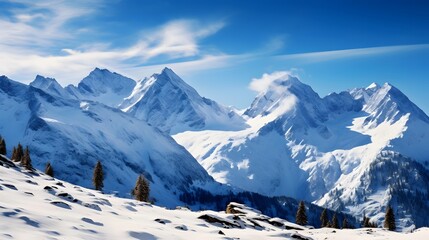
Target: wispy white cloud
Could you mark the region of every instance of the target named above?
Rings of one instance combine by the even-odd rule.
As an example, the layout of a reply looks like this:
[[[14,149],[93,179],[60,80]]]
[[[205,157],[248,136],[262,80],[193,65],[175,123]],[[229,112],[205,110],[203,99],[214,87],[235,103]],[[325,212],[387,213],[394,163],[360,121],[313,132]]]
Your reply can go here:
[[[283,81],[289,79],[290,76],[294,76],[294,70],[289,70],[291,71],[277,71],[270,73],[265,73],[259,78],[253,78],[250,83],[249,88],[254,91],[258,92],[262,92],[275,85],[274,82],[279,81]]]
[[[140,38],[136,43],[123,47],[113,47],[107,42],[82,42],[77,46],[67,45],[67,40],[77,40],[78,36],[72,35],[66,25],[76,19],[93,14],[104,4],[99,0],[88,1],[67,1],[45,0],[38,1],[26,0],[19,0],[14,2],[22,5],[23,7],[9,10],[13,14],[7,18],[0,18],[0,65],[0,73],[22,81],[31,81],[37,73],[55,77],[62,83],[75,83],[96,66],[108,68],[118,72],[131,71],[131,77],[139,78],[138,69],[144,70],[150,67],[138,67],[145,64],[147,65],[152,58],[161,57],[167,61],[192,57],[194,60],[173,64],[184,70],[190,65],[197,66],[209,65],[217,66],[230,57],[223,54],[211,55],[200,50],[199,41],[219,31],[225,26],[225,22],[221,21],[204,23],[192,20],[174,20],[150,30],[141,31]],[[51,51],[58,48],[56,52]]]
[[[425,49],[429,49],[429,44],[418,44],[414,45],[408,45],[386,46],[379,47],[361,48],[350,49],[327,51],[314,52],[291,54],[281,55],[276,57],[277,59],[284,60],[301,60],[311,62],[319,62],[340,59],[356,57],[371,56],[393,53],[412,51]]]
[[[2,36],[0,40],[0,45],[12,46],[15,48],[20,48],[31,47],[31,49],[25,49],[32,51],[49,48],[59,40],[73,37],[64,26],[67,23],[72,20],[92,13],[102,6],[101,0],[78,0],[74,1],[56,0],[41,0],[37,1],[29,0],[2,0],[8,2],[19,5],[20,7],[8,9],[12,16],[3,16],[0,20],[0,32]]]

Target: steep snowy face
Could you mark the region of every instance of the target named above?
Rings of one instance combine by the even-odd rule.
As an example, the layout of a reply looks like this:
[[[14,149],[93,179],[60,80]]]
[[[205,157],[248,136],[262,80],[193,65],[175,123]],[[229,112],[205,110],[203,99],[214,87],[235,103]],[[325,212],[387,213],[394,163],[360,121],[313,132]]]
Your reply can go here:
[[[214,181],[191,155],[171,138],[143,121],[136,119],[121,111],[113,109],[99,103],[60,98],[50,95],[39,89],[14,82],[3,77],[0,82],[0,134],[6,139],[9,156],[13,147],[19,143],[29,146],[34,166],[40,169],[44,168],[46,162],[50,161],[54,168],[57,177],[90,188],[93,169],[97,160],[101,160],[105,174],[104,190],[109,191],[117,191],[120,196],[128,196],[139,174],[144,174],[150,182],[154,197],[161,205],[174,206],[179,203],[179,194],[195,183],[203,185]]]
[[[260,93],[252,103],[250,107],[243,113],[249,117],[264,116],[274,113],[277,117],[295,108],[289,106],[296,102],[304,106],[308,103],[312,103],[318,105],[320,105],[321,100],[317,93],[312,90],[310,86],[304,84],[295,77],[290,75],[284,75],[272,82],[270,86],[264,91]],[[325,110],[323,106],[318,109],[314,109],[313,113],[320,114]],[[289,99],[294,99],[297,101],[292,101]]]
[[[155,74],[138,82],[137,85],[130,96],[126,98],[120,106],[120,109],[138,118],[146,121],[152,125],[168,133],[175,133],[187,130],[216,129],[237,130],[246,127],[244,120],[231,109],[222,106],[211,100],[202,97],[170,69],[166,68],[159,74]]]
[[[422,121],[429,123],[429,119],[427,115],[413,103],[399,90],[395,87],[387,83],[371,95],[371,96],[366,102],[364,109],[367,112],[371,114],[371,119],[368,119],[368,121],[372,121],[376,123],[380,123],[382,121],[397,121],[401,117],[408,114]]]
[[[54,96],[65,98],[75,98],[75,95],[72,95],[68,92],[53,78],[49,78],[38,75],[37,75],[34,81],[30,83],[30,86],[40,89]]]
[[[357,100],[359,100],[363,102],[367,102],[370,97],[377,91],[381,88],[380,87],[377,83],[371,83],[368,87],[364,88],[356,88],[349,90],[349,93]]]
[[[77,88],[73,86],[67,86],[66,89],[70,94],[76,96],[76,98],[83,100],[90,100],[97,101],[104,104],[112,107],[116,107],[122,102],[124,98],[128,96],[137,83],[133,80],[123,76],[117,73],[113,73],[106,69],[95,68],[92,72],[79,83]]]

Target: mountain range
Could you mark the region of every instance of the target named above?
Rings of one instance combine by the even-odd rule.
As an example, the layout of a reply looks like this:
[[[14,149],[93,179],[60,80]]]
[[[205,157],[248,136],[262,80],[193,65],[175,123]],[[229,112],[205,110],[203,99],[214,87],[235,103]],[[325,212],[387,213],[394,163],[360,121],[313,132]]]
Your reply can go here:
[[[36,167],[41,169],[48,160],[56,168],[60,178],[86,187],[90,187],[91,171],[99,158],[107,169],[105,190],[116,191],[122,196],[128,196],[138,174],[144,174],[152,183],[154,199],[162,205],[172,206],[181,202],[179,195],[195,186],[218,195],[238,189],[270,196],[289,196],[360,217],[365,214],[377,223],[383,221],[386,204],[394,205],[402,229],[428,226],[429,202],[429,150],[426,146],[429,141],[429,117],[396,88],[387,83],[383,85],[373,84],[365,88],[358,88],[321,97],[309,86],[301,82],[297,77],[286,74],[273,81],[267,89],[259,94],[243,114],[201,96],[170,69],[165,68],[161,73],[136,81],[105,69],[96,68],[76,86],[71,85],[64,88],[54,79],[38,76],[29,86],[11,80],[4,76],[0,77],[0,115],[0,132],[8,141],[8,151],[19,142],[30,146]]]

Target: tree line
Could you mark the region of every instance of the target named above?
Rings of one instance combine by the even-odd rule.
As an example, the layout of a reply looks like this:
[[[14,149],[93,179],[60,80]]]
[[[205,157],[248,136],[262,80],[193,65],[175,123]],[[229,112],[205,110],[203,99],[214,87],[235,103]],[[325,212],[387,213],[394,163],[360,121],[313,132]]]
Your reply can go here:
[[[327,227],[339,229],[340,227],[338,218],[336,213],[334,213],[331,220],[329,220],[328,215],[326,207],[322,212],[320,217],[321,227]],[[386,208],[385,219],[383,224],[384,228],[385,228],[391,231],[395,231],[396,229],[395,216],[392,208],[389,204]],[[296,215],[296,223],[303,226],[307,225],[308,222],[305,205],[303,201],[301,201],[298,208]],[[371,220],[364,214],[362,222],[362,227],[369,228],[377,228],[377,224],[369,221]],[[347,218],[344,218],[342,224],[342,229],[354,228],[348,223]]]

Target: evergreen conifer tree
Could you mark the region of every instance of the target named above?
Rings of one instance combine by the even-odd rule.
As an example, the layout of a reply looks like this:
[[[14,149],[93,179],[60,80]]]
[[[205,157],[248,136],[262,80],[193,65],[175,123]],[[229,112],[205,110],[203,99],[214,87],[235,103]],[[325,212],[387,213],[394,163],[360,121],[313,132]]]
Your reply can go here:
[[[391,231],[395,231],[396,230],[396,226],[394,213],[392,207],[389,205],[388,204],[386,211],[384,223],[384,228],[385,228]]]
[[[347,219],[348,218],[344,217],[342,225],[342,229],[348,229],[349,228]]]
[[[21,159],[21,165],[25,167],[27,170],[31,170],[33,169],[32,164],[31,157],[30,159],[30,154],[28,146],[27,146],[24,153],[22,158]]]
[[[339,226],[337,215],[335,212],[332,219],[332,226],[333,228],[337,228],[338,230]]]
[[[136,184],[132,192],[132,194],[135,198],[135,199],[139,201],[143,201],[148,202],[149,200],[149,193],[150,191],[149,184],[148,180],[143,176],[145,175],[139,175],[138,180],[137,178]]]
[[[16,149],[15,159],[14,157],[13,160],[13,161],[18,162],[20,162],[21,161],[24,154],[23,152],[23,148],[21,144],[19,143]]]
[[[307,225],[308,221],[306,213],[306,209],[303,201],[301,201],[298,208],[296,215],[296,223],[300,225]]]
[[[102,166],[100,161],[98,161],[94,169],[93,176],[93,184],[95,188],[95,190],[97,190],[101,191],[104,185],[103,184],[104,176]]]
[[[364,217],[364,220],[363,227],[368,228],[370,228],[371,227],[370,218],[366,217]]]
[[[11,159],[13,162],[15,158],[16,160],[16,147],[13,147],[11,158]]]
[[[52,167],[50,163],[51,162],[48,162],[45,168],[45,174],[50,175],[48,176],[54,177],[54,172]]]
[[[321,214],[320,218],[321,224],[322,229],[323,227],[327,227],[329,222],[327,213],[327,209],[325,208]]]
[[[5,155],[6,155],[6,144],[4,139],[0,136],[0,154]]]

